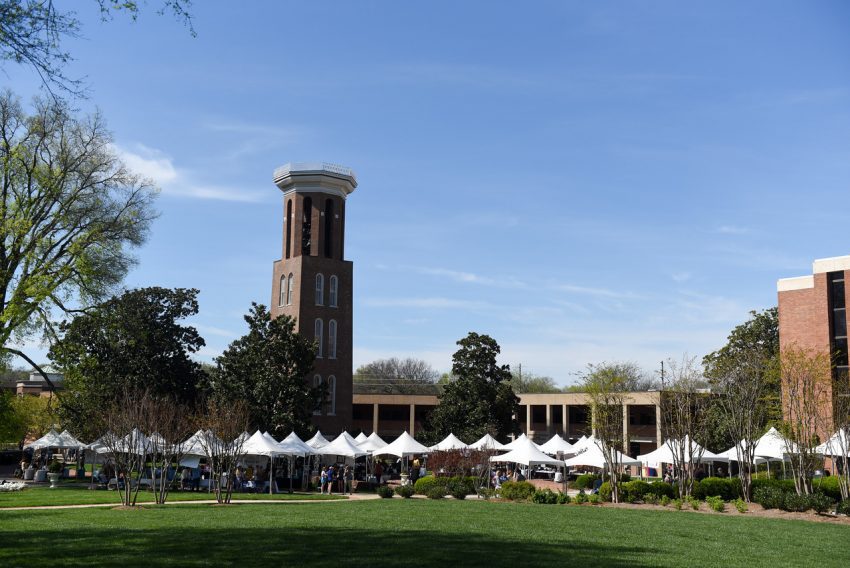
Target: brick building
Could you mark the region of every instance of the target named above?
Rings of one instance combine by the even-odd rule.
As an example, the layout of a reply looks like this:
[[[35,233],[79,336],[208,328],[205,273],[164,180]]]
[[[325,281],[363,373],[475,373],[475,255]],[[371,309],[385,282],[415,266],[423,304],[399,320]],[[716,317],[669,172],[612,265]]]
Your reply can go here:
[[[792,346],[816,354],[832,354],[834,378],[848,379],[848,345],[846,307],[850,301],[849,289],[844,284],[850,276],[850,255],[814,260],[811,275],[780,279],[777,284],[780,337],[780,349],[784,350]],[[831,431],[820,432],[821,437],[829,436]],[[831,416],[833,409],[829,407],[823,410]]]
[[[273,264],[271,316],[287,315],[296,319],[296,331],[316,340],[318,348],[313,377],[307,378],[315,384],[327,384],[328,397],[325,403],[314,411],[314,424],[325,433],[336,434],[349,427],[352,419],[352,262],[344,259],[345,202],[347,197],[357,186],[354,172],[348,168],[326,163],[299,163],[285,165],[274,171],[274,181],[283,193],[284,222],[282,258]]]

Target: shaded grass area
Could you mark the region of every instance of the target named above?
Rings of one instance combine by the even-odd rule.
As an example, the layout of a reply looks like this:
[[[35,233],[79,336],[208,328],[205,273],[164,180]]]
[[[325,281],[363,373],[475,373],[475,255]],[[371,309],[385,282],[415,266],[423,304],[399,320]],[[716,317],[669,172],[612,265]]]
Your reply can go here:
[[[148,507],[138,510],[88,509],[44,511],[0,511],[0,566],[20,566],[48,557],[61,558],[64,566],[104,565],[190,566],[243,564],[253,566],[409,565],[424,566],[536,566],[543,565],[637,567],[662,566],[749,566],[845,566],[850,554],[850,527],[739,516],[689,514],[672,511],[641,511],[600,507],[542,506],[502,503],[392,499],[339,503],[292,504],[287,506],[263,505]]]
[[[120,506],[120,497],[116,491],[98,490],[91,490],[79,487],[65,487],[61,486],[53,489],[45,487],[30,487],[18,492],[0,493],[0,509],[10,507],[88,504],[105,504],[114,503]],[[330,496],[313,493],[273,494],[234,493],[233,499],[270,499],[281,500],[302,499],[313,500],[342,499],[343,497],[334,495]],[[190,501],[215,499],[215,493],[201,492],[169,492],[168,501]],[[138,496],[137,503],[153,503],[155,499],[153,494],[149,491],[141,490]]]

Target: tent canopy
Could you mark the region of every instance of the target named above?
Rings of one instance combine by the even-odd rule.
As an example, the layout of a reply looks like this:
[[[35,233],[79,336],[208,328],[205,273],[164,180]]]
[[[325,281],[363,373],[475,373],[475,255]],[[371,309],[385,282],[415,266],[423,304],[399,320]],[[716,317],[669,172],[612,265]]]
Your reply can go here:
[[[684,459],[689,462],[692,461],[698,463],[716,461],[729,461],[729,458],[724,456],[715,454],[703,448],[695,441],[686,436],[683,440],[667,439],[664,443],[655,450],[647,454],[636,456],[643,463],[663,463],[674,464],[677,460],[673,456],[679,456],[682,452],[684,446]]]
[[[393,455],[399,457],[421,454],[431,453],[429,449],[417,441],[405,430],[396,440],[384,447],[373,451],[373,455]]]
[[[554,455],[559,453],[566,454],[574,454],[575,450],[573,446],[556,433],[549,441],[539,446],[539,449],[546,454]]]
[[[365,433],[361,431],[361,433],[357,435],[354,439],[357,444],[360,444],[364,442],[368,439],[368,437]]]
[[[816,448],[816,452],[825,456],[842,457],[850,450],[850,432],[842,429],[833,434],[828,440]]]
[[[754,462],[761,463],[768,461],[782,461],[787,459],[788,454],[793,453],[788,451],[788,447],[783,438],[775,428],[772,427],[756,441],[754,451]],[[739,456],[738,449],[741,448],[743,454],[747,446],[743,439],[738,444],[727,450],[716,455],[732,461],[739,461]]]
[[[26,445],[25,448],[36,450],[47,448],[64,448],[66,443],[54,429],[50,429],[49,432],[40,438]]]
[[[361,449],[374,454],[374,451],[386,447],[388,444],[382,439],[378,436],[377,432],[371,433],[364,442],[357,444]]]
[[[282,451],[288,455],[303,457],[310,455],[314,455],[318,453],[316,450],[300,439],[294,431],[293,431],[278,444]]]
[[[503,445],[501,449],[509,450],[513,450],[520,447],[524,446],[526,440],[531,440],[523,432],[518,438],[513,441]],[[539,450],[539,446],[533,442],[531,443]]]
[[[322,434],[320,430],[309,439],[305,443],[315,449],[321,448],[323,446],[328,444],[329,442]]]
[[[282,454],[278,444],[258,430],[244,442],[242,450],[245,455],[273,457]]]
[[[447,437],[437,444],[430,447],[430,450],[435,451],[442,451],[463,449],[467,449],[469,446],[456,437],[452,432]]]
[[[481,438],[472,444],[468,445],[470,449],[479,450],[500,450],[505,449],[505,446],[499,442],[493,437],[488,433]]]
[[[84,444],[72,435],[70,433],[67,429],[58,435],[67,445],[64,447],[73,448],[83,448],[87,445]]]
[[[605,456],[597,441],[594,436],[586,439],[582,446],[577,450],[576,455],[564,461],[565,465],[570,466],[575,466],[582,465],[601,469],[606,467]],[[616,462],[624,466],[641,465],[640,461],[612,449],[613,455]]]
[[[507,462],[516,463],[528,466],[537,465],[546,465],[563,466],[563,462],[547,455],[538,449],[538,447],[529,439],[526,437],[515,440],[515,447],[509,452],[503,455],[493,456],[489,458],[491,462]]]
[[[355,458],[369,454],[366,450],[361,449],[347,432],[343,430],[343,433],[338,436],[332,441],[326,445],[316,450],[316,453],[323,455],[335,455]]]

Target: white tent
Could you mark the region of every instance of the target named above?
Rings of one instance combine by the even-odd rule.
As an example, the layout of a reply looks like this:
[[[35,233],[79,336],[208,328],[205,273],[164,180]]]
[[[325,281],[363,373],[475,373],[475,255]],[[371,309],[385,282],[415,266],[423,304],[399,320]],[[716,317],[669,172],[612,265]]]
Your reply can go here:
[[[243,443],[242,451],[246,455],[272,457],[283,454],[275,441],[258,430]]]
[[[204,447],[201,441],[204,435],[203,431],[199,429],[191,436],[186,440],[180,444],[181,453],[185,456],[207,456],[207,452]]]
[[[137,428],[134,428],[133,430],[122,438],[117,445],[117,449],[122,452],[131,453],[138,455],[143,455],[151,452],[152,444],[146,435]]]
[[[40,438],[26,445],[25,448],[36,450],[48,448],[63,448],[65,442],[57,432],[53,428],[49,432]]]
[[[518,438],[513,441],[503,445],[501,449],[512,450],[524,446],[526,440],[531,440],[523,432]],[[533,442],[532,443],[539,451],[539,446]]]
[[[539,449],[546,454],[555,455],[559,453],[566,454],[574,454],[575,450],[573,446],[556,433],[549,441],[539,446]]]
[[[655,450],[647,454],[637,456],[637,459],[644,464],[658,464],[665,463],[670,464],[677,463],[673,456],[679,456],[682,447],[684,444],[684,459],[689,462],[691,461],[699,463],[706,462],[719,461],[728,462],[730,458],[715,454],[703,448],[696,442],[690,439],[686,436],[684,441],[669,439]]]
[[[62,446],[68,448],[83,448],[87,445],[84,444],[72,435],[70,433],[67,429],[58,435],[63,441],[66,445]]]
[[[505,446],[499,442],[488,433],[481,438],[477,441],[469,445],[469,449],[480,450],[501,450],[505,449]]]
[[[316,450],[300,439],[295,432],[292,432],[277,445],[288,455],[296,455],[300,457],[318,454]]]
[[[469,446],[456,437],[452,432],[447,437],[437,444],[434,445],[429,448],[432,451],[442,451],[463,449],[467,449]]]
[[[546,465],[563,466],[563,462],[547,455],[538,449],[538,447],[529,439],[526,437],[516,440],[514,449],[504,455],[493,456],[488,459],[492,462],[507,462],[516,463],[528,466],[537,465]]]
[[[333,455],[342,456],[354,458],[369,454],[366,450],[361,449],[350,435],[345,431],[332,441],[326,445],[316,450],[316,453],[323,455]]]
[[[328,444],[330,442],[322,435],[321,431],[317,431],[315,435],[305,442],[305,443],[315,449],[321,448],[323,446]]]
[[[850,433],[846,430],[840,430],[833,434],[826,442],[816,447],[816,452],[826,456],[843,457],[850,446]]]
[[[586,435],[582,435],[576,442],[573,446],[573,450],[577,452],[582,449],[586,447],[589,443],[593,443],[592,438],[587,437]]]
[[[380,438],[376,432],[372,432],[363,443],[358,444],[360,448],[368,452],[372,453],[376,450],[386,447],[388,444],[384,440]]]
[[[85,446],[86,450],[93,452],[97,454],[103,454],[108,453],[109,450],[106,444],[109,437],[114,435],[110,432],[108,432],[93,442]]]
[[[373,455],[391,455],[399,457],[421,454],[426,454],[431,453],[429,449],[415,440],[412,436],[405,431],[396,440],[384,447],[373,451]]]
[[[582,447],[578,449],[576,455],[563,461],[569,467],[581,465],[598,468],[602,468],[606,467],[605,455],[594,438],[592,437],[586,440]],[[640,461],[612,449],[613,455],[618,463],[625,466],[640,465]]]
[[[793,451],[789,451],[786,442],[775,428],[771,427],[768,431],[757,440],[755,444],[754,455],[754,462],[761,463],[769,461],[782,461],[787,459],[788,454],[793,453]],[[739,461],[738,448],[746,449],[746,445],[743,440],[735,446],[716,455],[732,461]]]
[[[357,444],[360,444],[364,442],[368,439],[368,437],[365,433],[361,431],[361,433],[357,435],[354,439]]]

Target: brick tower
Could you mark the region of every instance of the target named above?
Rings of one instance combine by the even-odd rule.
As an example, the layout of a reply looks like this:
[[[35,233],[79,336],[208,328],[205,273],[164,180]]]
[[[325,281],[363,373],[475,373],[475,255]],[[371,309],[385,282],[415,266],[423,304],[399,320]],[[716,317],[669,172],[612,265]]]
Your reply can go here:
[[[348,168],[328,163],[291,163],[274,170],[274,181],[283,193],[283,257],[274,263],[271,310],[272,317],[287,315],[296,319],[296,331],[316,340],[318,348],[313,374],[306,378],[315,385],[322,383],[327,384],[328,397],[324,404],[314,411],[313,423],[324,433],[337,434],[350,425],[352,418],[352,262],[344,260],[345,201],[357,185],[354,172]]]

